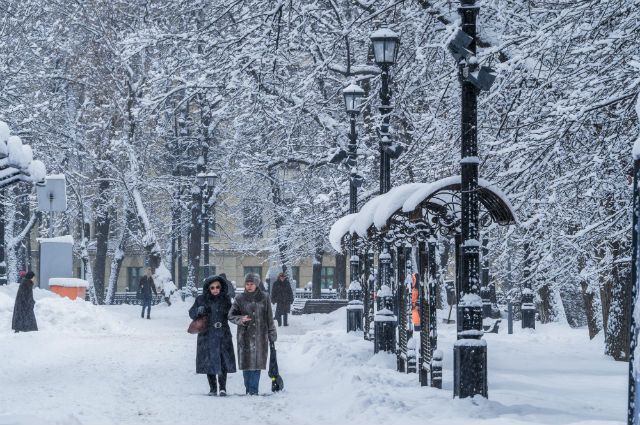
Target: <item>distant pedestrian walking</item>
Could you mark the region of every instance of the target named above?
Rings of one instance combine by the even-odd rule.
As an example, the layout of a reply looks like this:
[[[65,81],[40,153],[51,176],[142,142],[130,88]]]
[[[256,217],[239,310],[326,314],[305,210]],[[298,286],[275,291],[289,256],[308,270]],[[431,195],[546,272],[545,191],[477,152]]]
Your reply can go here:
[[[272,288],[271,297],[272,302],[277,304],[276,307],[275,316],[278,326],[288,326],[288,313],[290,313],[290,307],[294,300],[294,295],[288,279],[285,273],[280,273]]]
[[[238,364],[239,369],[243,370],[244,381],[247,394],[254,395],[258,394],[260,371],[266,369],[269,346],[269,342],[275,342],[277,338],[277,333],[274,321],[269,294],[257,289],[260,279],[257,275],[250,273],[245,276],[245,291],[236,296],[228,316],[230,321],[237,324]]]
[[[229,295],[229,286],[227,280],[220,276],[213,276],[205,280],[203,287],[203,294],[198,296],[189,311],[189,316],[194,320],[199,317],[207,316],[207,331],[198,334],[197,341],[196,366],[196,373],[207,375],[210,388],[209,396],[226,396],[227,373],[236,373],[236,364],[232,337],[228,322],[228,314],[232,304]]]
[[[150,312],[152,301],[152,294],[157,295],[156,287],[152,277],[152,271],[150,267],[146,269],[146,275],[140,279],[137,294],[137,298],[141,300],[142,307],[141,316],[143,319],[144,317],[145,308],[147,308],[147,319],[150,319]]]
[[[37,331],[38,329],[34,311],[35,301],[33,297],[33,279],[35,275],[33,271],[28,271],[20,284],[16,295],[13,313],[12,324],[12,328],[16,333],[20,332]]]

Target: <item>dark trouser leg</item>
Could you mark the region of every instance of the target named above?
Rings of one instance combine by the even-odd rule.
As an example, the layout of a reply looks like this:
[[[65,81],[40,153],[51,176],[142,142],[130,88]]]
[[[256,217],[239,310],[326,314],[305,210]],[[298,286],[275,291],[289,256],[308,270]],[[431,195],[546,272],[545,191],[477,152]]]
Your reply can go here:
[[[252,381],[253,387],[253,394],[257,395],[259,391],[259,382],[260,378],[261,370],[254,370],[253,373],[253,383]]]
[[[282,316],[279,314],[276,315],[276,320],[278,324],[279,327],[282,326]]]
[[[226,392],[227,373],[225,372],[220,373],[222,374],[217,375],[219,387],[220,390]]]
[[[244,385],[245,385],[246,394],[249,394],[250,382],[250,372],[252,371],[247,370],[243,370]]]
[[[148,300],[147,303],[147,317],[149,320],[150,316],[151,302],[151,301],[152,300]]]
[[[246,391],[247,394],[253,395],[257,395],[258,393],[260,374],[261,370],[243,370],[243,374]]]
[[[283,316],[283,324],[284,326],[288,326],[288,322],[287,321],[288,317],[288,313],[284,313]]]
[[[217,392],[216,375],[208,374],[207,373],[207,378],[209,383],[210,391],[215,393]]]
[[[145,304],[145,303],[143,300],[141,304],[142,304],[141,318],[144,318]]]

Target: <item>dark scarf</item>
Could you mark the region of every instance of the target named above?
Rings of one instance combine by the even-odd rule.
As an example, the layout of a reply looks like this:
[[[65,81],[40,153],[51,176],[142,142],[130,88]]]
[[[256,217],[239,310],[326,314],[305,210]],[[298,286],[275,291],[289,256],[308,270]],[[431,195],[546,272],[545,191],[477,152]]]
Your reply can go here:
[[[246,297],[247,302],[259,302],[263,300],[264,296],[262,292],[258,287],[255,292],[251,293],[245,290],[244,293],[245,299]]]

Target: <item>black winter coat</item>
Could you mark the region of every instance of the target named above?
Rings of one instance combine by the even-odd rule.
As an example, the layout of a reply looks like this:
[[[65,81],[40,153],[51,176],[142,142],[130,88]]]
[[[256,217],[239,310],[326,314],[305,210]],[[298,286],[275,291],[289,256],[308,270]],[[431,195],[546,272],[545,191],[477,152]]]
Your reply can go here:
[[[189,316],[196,320],[198,307],[203,306],[208,317],[208,331],[197,336],[196,372],[200,374],[219,374],[223,372],[232,373],[236,372],[236,364],[233,344],[227,316],[231,307],[231,302],[228,292],[228,285],[225,279],[216,276],[206,279],[203,289],[203,294],[198,296],[189,311]],[[211,282],[219,280],[222,288],[219,295],[214,297],[210,293],[208,288]]]
[[[38,329],[36,319],[34,312],[35,301],[33,297],[33,281],[29,279],[23,279],[19,286],[16,296],[12,321],[12,329],[19,332],[32,331],[37,331]]]
[[[285,313],[290,313],[290,307],[294,300],[294,295],[290,284],[288,279],[283,280],[277,279],[273,285],[271,296],[271,301],[277,304],[275,313],[277,317],[278,316]]]
[[[157,295],[156,287],[152,278],[150,277],[144,276],[140,278],[138,291],[137,292],[137,298],[144,300],[148,300],[152,299],[152,294]]]
[[[277,338],[277,333],[274,322],[269,295],[257,289],[253,294],[246,291],[236,296],[228,316],[230,321],[237,324],[238,364],[240,370],[251,370],[266,369],[269,346],[269,341],[275,342]],[[248,315],[253,319],[245,324],[241,324],[241,317]]]

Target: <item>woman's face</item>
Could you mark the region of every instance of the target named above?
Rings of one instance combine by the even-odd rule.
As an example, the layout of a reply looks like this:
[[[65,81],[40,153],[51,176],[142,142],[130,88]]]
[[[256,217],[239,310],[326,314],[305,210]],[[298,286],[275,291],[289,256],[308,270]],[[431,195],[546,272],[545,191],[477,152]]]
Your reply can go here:
[[[245,282],[245,290],[248,292],[252,293],[256,291],[256,284],[253,282]]]
[[[221,283],[217,281],[213,281],[209,286],[209,290],[212,296],[213,295],[219,295],[221,291]]]

